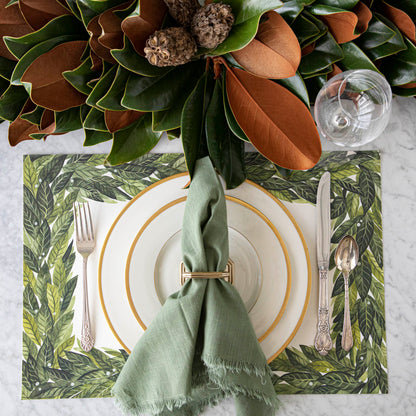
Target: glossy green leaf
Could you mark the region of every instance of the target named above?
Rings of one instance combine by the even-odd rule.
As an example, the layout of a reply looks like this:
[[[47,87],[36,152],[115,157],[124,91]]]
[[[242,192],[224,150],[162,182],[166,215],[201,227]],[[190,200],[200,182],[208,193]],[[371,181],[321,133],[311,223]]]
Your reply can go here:
[[[345,71],[355,69],[368,69],[373,70],[379,72],[377,68],[368,57],[355,43],[352,42],[342,43],[341,45],[344,55],[343,59],[336,64]]]
[[[358,0],[319,0],[319,4],[335,7],[346,10],[350,10],[354,8],[354,6],[360,1]]]
[[[255,36],[257,32],[260,19],[261,15],[250,19],[240,24],[233,26],[230,32],[228,37],[218,47],[213,50],[207,53],[214,56],[219,55],[223,55],[230,52],[241,49],[249,43]]]
[[[319,16],[323,16],[332,14],[337,13],[344,12],[346,11],[341,8],[337,7],[330,6],[332,5],[327,5],[315,3],[308,7],[308,11],[315,15]]]
[[[122,100],[122,105],[127,108],[144,112],[165,110],[173,106],[175,102],[181,95],[182,90],[187,88],[189,84],[193,85],[203,72],[205,65],[205,61],[195,61],[182,66],[176,67],[163,76],[155,78],[142,77],[132,74],[126,84],[124,96]]]
[[[84,129],[85,136],[85,140],[84,141],[83,146],[91,146],[114,139],[113,138],[113,134],[107,132],[95,130],[92,130]]]
[[[293,23],[291,27],[295,33],[302,48],[314,42],[328,32],[327,26],[320,20],[308,12],[304,11]]]
[[[282,16],[290,26],[293,22],[298,16],[301,13],[305,6],[305,4],[309,4],[313,2],[314,0],[305,1],[301,0],[292,0],[288,1],[285,1],[281,7],[277,10],[280,15],[282,15]]]
[[[87,98],[86,103],[91,106],[96,106],[98,101],[106,95],[112,84],[114,80],[117,70],[117,65],[115,65],[110,68],[107,71],[99,80],[94,87]]]
[[[412,88],[407,88],[393,87],[392,90],[393,93],[400,96],[409,97],[416,96],[416,87]]]
[[[404,40],[407,48],[404,50],[381,61],[380,69],[392,86],[398,86],[410,83],[416,82],[416,46],[409,40],[405,36]]]
[[[9,37],[4,38],[6,45],[13,55],[14,55],[19,59],[23,57],[28,51],[38,44],[54,38],[66,35],[68,36],[75,35],[80,40],[89,38],[82,23],[72,15],[63,15],[52,20],[39,30],[17,38]]]
[[[162,134],[161,132],[154,132],[152,129],[152,116],[150,113],[144,115],[127,128],[114,133],[113,145],[110,153],[107,157],[106,161],[112,165],[116,165],[133,160],[149,152],[158,142]]]
[[[0,56],[0,77],[4,79],[9,80],[16,64],[16,62]]]
[[[304,81],[298,72],[295,76],[288,78],[277,80],[278,83],[286,87],[290,91],[303,101],[308,108],[310,108],[310,104],[309,99],[308,92]]]
[[[65,0],[69,8],[75,17],[77,17],[78,20],[82,20],[80,11],[77,5],[77,0]]]
[[[88,114],[85,120],[84,119],[83,127],[86,129],[91,130],[95,130],[103,132],[106,132],[107,130],[104,117],[104,112],[94,107],[93,107]]]
[[[122,106],[121,103],[124,93],[125,86],[130,74],[130,72],[125,69],[121,66],[119,66],[116,73],[115,77],[108,91],[97,103],[98,106],[105,109],[117,111],[125,110],[125,107]]]
[[[238,25],[254,17],[260,16],[267,11],[270,10],[276,9],[282,6],[282,1],[278,0],[257,0],[253,1],[241,0],[223,0],[222,2],[231,6],[235,19],[235,25]]]
[[[28,121],[33,124],[40,126],[41,120],[43,114],[45,109],[39,106],[35,106],[37,107],[32,111],[21,115],[21,118]]]
[[[303,74],[302,77],[305,82],[309,78],[321,76],[327,76],[333,70],[333,66],[332,64],[315,72],[310,74]]]
[[[41,55],[49,51],[59,44],[71,41],[76,40],[80,37],[77,35],[70,35],[66,36],[59,36],[40,43],[34,46],[27,52],[23,55],[16,65],[13,72],[11,76],[11,84],[16,85],[22,85],[21,78],[25,72],[27,68],[31,65],[33,61]]]
[[[124,48],[111,50],[111,54],[118,63],[122,66],[130,71],[144,76],[153,77],[164,75],[172,69],[172,67],[158,67],[150,64],[146,58],[138,54],[135,50],[132,44],[126,36],[124,39]]]
[[[299,72],[303,75],[316,73],[326,68],[330,65],[342,59],[343,57],[343,51],[329,32],[316,41],[314,50],[310,54],[303,56],[299,68]]]
[[[89,82],[97,78],[99,74],[95,71],[91,70],[92,65],[92,61],[90,57],[87,57],[82,63],[79,67],[71,71],[67,71],[63,72],[64,78],[76,89],[82,93],[87,95],[91,93],[92,88],[89,84]]]
[[[375,12],[376,17],[377,17],[387,26],[395,32],[394,36],[386,42],[374,48],[369,49],[365,50],[370,59],[375,60],[394,54],[398,52],[406,49],[406,45],[399,29],[392,23],[381,15]]]
[[[81,112],[79,107],[75,107],[61,112],[55,112],[55,133],[64,133],[76,130],[82,128]]]
[[[212,80],[209,73],[205,72],[198,82],[195,88],[190,95],[185,103],[182,114],[181,125],[182,140],[187,168],[192,179],[196,160],[203,155],[206,144],[206,140],[204,126],[205,111],[208,104],[211,93],[210,82]]]
[[[80,12],[80,14],[85,26],[87,26],[91,19],[105,11],[126,1],[124,0],[76,0],[76,3]]]
[[[205,125],[205,131],[209,155],[214,165],[226,182],[227,189],[233,189],[240,185],[246,178],[244,158],[244,142],[234,135],[228,127],[223,105],[223,93],[221,85],[221,80],[217,78],[211,99],[206,112]]]
[[[6,120],[11,121],[15,120],[19,115],[29,96],[24,87],[11,85],[4,93],[0,99],[0,117]]]
[[[394,37],[395,31],[392,29],[382,21],[380,20],[378,15],[374,14],[370,22],[369,23],[367,31],[360,36],[356,41],[360,48],[365,49],[369,49],[374,48],[383,44],[387,42]]]
[[[224,114],[225,114],[229,129],[233,132],[235,136],[246,142],[250,142],[249,138],[246,135],[236,120],[231,108],[229,102],[226,91],[226,78],[227,77],[223,76],[223,100]]]

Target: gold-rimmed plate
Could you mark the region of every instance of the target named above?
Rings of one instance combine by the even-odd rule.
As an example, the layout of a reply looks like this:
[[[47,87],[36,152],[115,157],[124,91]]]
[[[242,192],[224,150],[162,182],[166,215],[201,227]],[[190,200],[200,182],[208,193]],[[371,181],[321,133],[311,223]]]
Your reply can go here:
[[[291,274],[289,255],[282,238],[274,225],[257,209],[235,197],[226,196],[229,236],[230,257],[234,264],[235,285],[245,304],[257,335],[260,341],[266,338],[277,324],[283,314],[290,294]],[[154,213],[139,231],[129,251],[126,267],[126,291],[132,312],[143,329],[147,327],[161,309],[161,305],[169,295],[180,289],[178,266],[181,262],[180,233],[185,206],[186,196],[170,202]],[[154,275],[153,286],[151,282],[151,275]]]
[[[150,186],[129,202],[120,213],[109,230],[102,248],[99,264],[99,290],[102,307],[108,324],[114,335],[126,350],[130,351],[136,343],[143,331],[131,309],[124,285],[126,264],[130,248],[138,232],[155,212],[170,202],[187,195],[187,190],[183,189],[189,179],[186,174],[179,174],[165,179]],[[276,325],[262,340],[261,345],[269,361],[279,354],[289,343],[299,328],[305,314],[310,295],[311,279],[310,259],[304,238],[300,229],[290,212],[283,204],[262,188],[249,180],[236,189],[226,193],[257,208],[275,226],[282,238],[287,250],[291,267],[291,290],[283,315]],[[153,281],[153,275],[148,277]]]

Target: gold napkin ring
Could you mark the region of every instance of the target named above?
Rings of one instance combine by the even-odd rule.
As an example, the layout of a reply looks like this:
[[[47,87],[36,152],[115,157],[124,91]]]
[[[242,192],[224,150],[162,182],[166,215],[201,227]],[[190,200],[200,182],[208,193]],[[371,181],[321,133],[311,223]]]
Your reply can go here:
[[[180,263],[180,282],[182,286],[185,283],[186,279],[193,278],[199,279],[218,278],[222,278],[231,284],[235,283],[234,282],[234,263],[230,258],[224,271],[225,272],[188,272],[185,270],[185,266],[183,262]]]

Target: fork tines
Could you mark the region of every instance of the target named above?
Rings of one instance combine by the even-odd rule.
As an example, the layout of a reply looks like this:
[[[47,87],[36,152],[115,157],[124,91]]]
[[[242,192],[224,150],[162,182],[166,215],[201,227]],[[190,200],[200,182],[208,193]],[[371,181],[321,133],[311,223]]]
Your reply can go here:
[[[94,232],[91,213],[88,201],[84,203],[75,202],[73,206],[74,210],[74,215],[76,234],[76,239],[80,241],[92,241],[94,238]]]

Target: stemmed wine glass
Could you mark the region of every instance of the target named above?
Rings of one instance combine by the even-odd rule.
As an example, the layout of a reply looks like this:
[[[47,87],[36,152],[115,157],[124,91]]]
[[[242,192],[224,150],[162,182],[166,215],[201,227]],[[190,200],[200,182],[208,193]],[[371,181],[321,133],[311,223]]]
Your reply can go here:
[[[378,72],[366,69],[345,71],[333,77],[322,87],[315,101],[314,114],[318,129],[322,136],[337,145],[355,147],[368,143],[380,135],[388,123],[391,111],[392,92],[390,86],[384,77]]]

